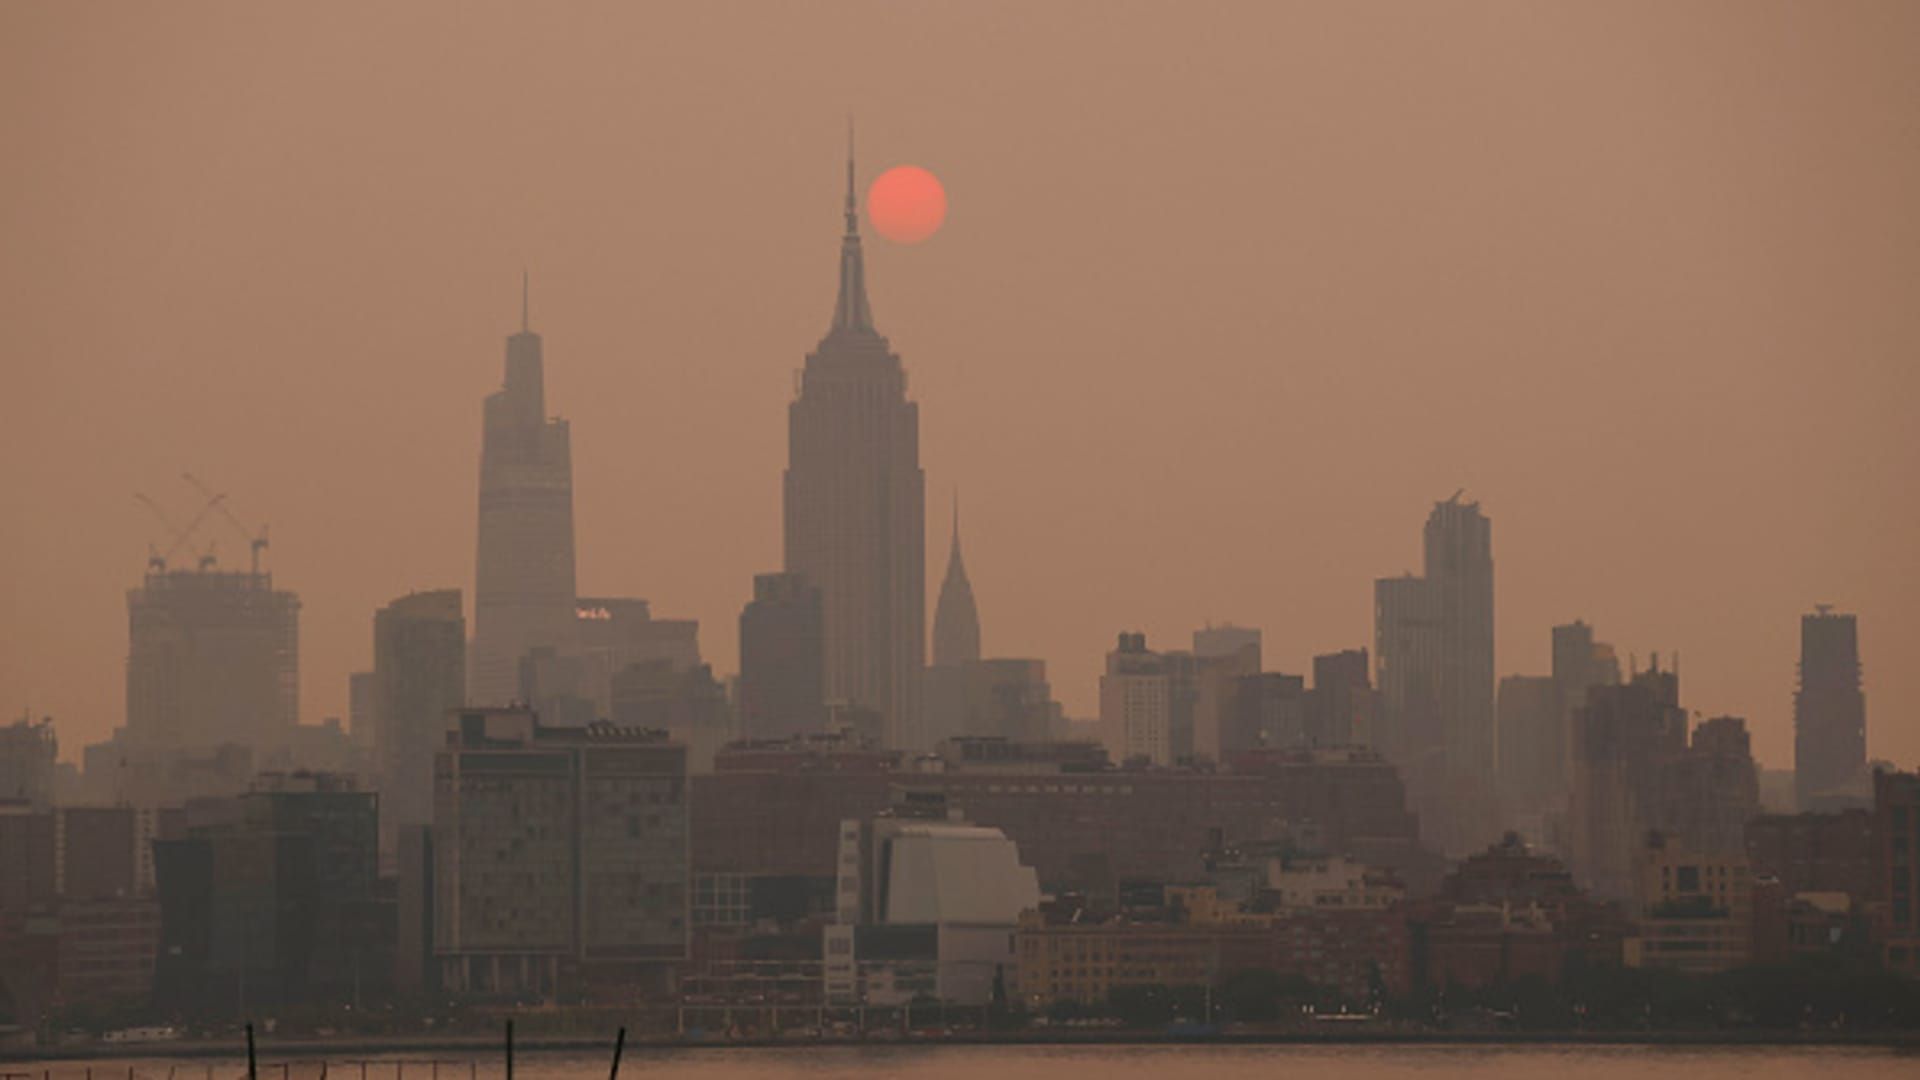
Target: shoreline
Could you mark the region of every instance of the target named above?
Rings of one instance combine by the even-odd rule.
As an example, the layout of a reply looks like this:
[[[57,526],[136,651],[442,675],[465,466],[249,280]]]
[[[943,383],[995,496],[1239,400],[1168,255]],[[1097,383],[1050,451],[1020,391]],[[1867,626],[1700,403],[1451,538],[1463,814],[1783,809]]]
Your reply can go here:
[[[960,1033],[930,1036],[704,1039],[628,1037],[625,1055],[708,1050],[800,1050],[821,1048],[932,1049],[978,1046],[1013,1047],[1300,1047],[1370,1045],[1416,1047],[1488,1047],[1608,1046],[1665,1048],[1822,1047],[1920,1051],[1920,1030],[1858,1033],[1811,1031],[1638,1031],[1447,1032],[1414,1030],[1363,1032],[1346,1030],[1169,1034],[1149,1031]],[[498,1035],[298,1038],[266,1041],[258,1047],[261,1064],[306,1061],[353,1061],[409,1054],[456,1054],[467,1060],[483,1061],[503,1056]],[[245,1041],[178,1040],[0,1049],[0,1061],[37,1062],[148,1059],[246,1059]],[[515,1038],[515,1056],[612,1052],[612,1035],[600,1038],[563,1036]]]

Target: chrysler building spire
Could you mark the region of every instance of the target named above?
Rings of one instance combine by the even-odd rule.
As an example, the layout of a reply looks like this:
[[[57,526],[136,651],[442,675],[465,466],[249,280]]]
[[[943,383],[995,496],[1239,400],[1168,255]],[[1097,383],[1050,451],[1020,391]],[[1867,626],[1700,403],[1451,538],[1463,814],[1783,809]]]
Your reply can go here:
[[[977,608],[961,555],[957,491],[954,500],[953,525],[949,562],[936,607],[933,632],[933,661],[936,666],[957,666],[981,659],[981,634]]]

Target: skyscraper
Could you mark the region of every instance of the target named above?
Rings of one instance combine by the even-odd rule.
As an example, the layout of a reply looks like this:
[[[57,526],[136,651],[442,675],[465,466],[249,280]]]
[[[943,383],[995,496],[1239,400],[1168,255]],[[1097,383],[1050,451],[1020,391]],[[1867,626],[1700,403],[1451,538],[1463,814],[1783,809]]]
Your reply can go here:
[[[1564,807],[1566,766],[1562,763],[1567,750],[1555,679],[1546,676],[1510,675],[1499,679],[1496,703],[1497,733],[1497,781],[1505,820],[1536,841],[1546,834],[1539,824],[1542,814]]]
[[[0,726],[0,799],[22,801],[36,809],[47,809],[53,805],[57,756],[57,743],[51,719],[46,717],[37,722],[26,716],[9,726]]]
[[[1872,795],[1866,775],[1865,703],[1861,683],[1856,621],[1854,615],[1834,613],[1829,606],[1819,605],[1814,613],[1802,616],[1799,685],[1795,698],[1795,788],[1800,811],[1837,809],[1845,805],[1864,805]]]
[[[1145,634],[1124,632],[1119,635],[1116,648],[1107,654],[1106,672],[1099,681],[1099,720],[1103,739],[1114,759],[1121,762],[1141,760],[1160,767],[1175,764],[1176,752],[1172,710],[1172,682],[1166,657],[1147,649]]]
[[[1188,752],[1197,758],[1227,764],[1229,752],[1246,749],[1244,728],[1240,723],[1240,682],[1262,672],[1262,631],[1229,624],[1209,625],[1192,632],[1191,662],[1183,664],[1177,654],[1169,654],[1176,676],[1184,666],[1190,678],[1174,678],[1170,691],[1176,738],[1190,733]],[[1176,758],[1183,752],[1181,746],[1175,746]]]
[[[523,284],[523,328],[507,340],[504,384],[485,400],[480,474],[474,628],[467,697],[475,703],[504,703],[516,696],[520,661],[530,650],[543,646],[566,652],[577,633],[569,424],[564,419],[548,418],[545,409],[542,340],[528,328]]]
[[[802,574],[822,591],[824,624],[825,692],[829,701],[875,710],[882,715],[890,744],[917,749],[926,744],[919,716],[919,679],[925,660],[924,478],[918,462],[918,407],[906,397],[906,375],[899,358],[874,327],[866,294],[852,160],[849,152],[838,296],[831,328],[808,358],[789,415],[789,462],[784,481],[784,569]]]
[[[1439,722],[1438,671],[1441,629],[1436,592],[1426,579],[1409,574],[1375,582],[1375,661],[1381,708],[1374,747],[1399,766],[1411,790],[1417,786],[1415,776],[1438,773],[1442,755],[1442,740]]]
[[[961,554],[958,507],[956,497],[949,560],[935,612],[933,627],[933,662],[923,673],[920,700],[922,738],[929,744],[962,735],[976,734],[968,717],[976,708],[987,684],[976,668],[981,662],[981,637],[978,613]]]
[[[1434,506],[1423,531],[1424,574],[1376,582],[1376,645],[1381,704],[1381,748],[1407,772],[1410,794],[1428,830],[1444,851],[1466,852],[1484,843],[1494,823],[1485,780],[1494,768],[1493,570],[1490,523],[1474,502],[1461,502],[1458,493]]]
[[[737,699],[741,729],[747,738],[774,738],[825,731],[824,693],[823,620],[821,592],[796,573],[756,574],[753,600],[742,611],[739,630],[740,670]]]
[[[129,650],[126,673],[128,741],[143,751],[204,750],[226,744],[244,745],[259,752],[285,745],[298,721],[298,635],[299,600],[294,593],[274,589],[269,573],[156,568],[147,574],[141,587],[128,592]]]
[[[1553,734],[1551,747],[1552,759],[1541,763],[1542,768],[1549,770],[1544,779],[1551,788],[1564,794],[1564,785],[1571,760],[1572,713],[1585,704],[1588,693],[1594,687],[1616,685],[1622,680],[1620,666],[1613,645],[1595,641],[1592,627],[1577,618],[1573,623],[1553,627],[1551,633],[1552,669],[1558,724]]]
[[[462,705],[465,685],[465,622],[460,591],[450,589],[408,594],[376,612],[374,623],[373,744],[381,805],[380,837],[383,850],[395,852],[402,827],[432,824],[433,758],[445,741],[449,711]]]
[[[1375,694],[1370,679],[1367,649],[1350,649],[1313,657],[1313,688],[1309,695],[1307,730],[1310,744],[1318,746],[1370,745],[1375,711]]]
[[[1436,591],[1441,622],[1439,649],[1439,702],[1450,773],[1457,780],[1481,781],[1494,764],[1494,590],[1490,523],[1475,503],[1462,503],[1457,495],[1435,505],[1424,529],[1425,577]]]
[[[936,608],[934,621],[933,664],[942,667],[958,667],[981,660],[981,628],[973,594],[962,559],[957,499],[956,499],[949,561]]]
[[[1665,770],[1688,747],[1687,711],[1680,705],[1678,673],[1660,670],[1656,654],[1651,669],[1635,673],[1628,684],[1589,687],[1584,704],[1574,712],[1568,815],[1568,849],[1571,867],[1582,885],[1608,899],[1622,899],[1633,895],[1635,854],[1648,830],[1662,825]]]

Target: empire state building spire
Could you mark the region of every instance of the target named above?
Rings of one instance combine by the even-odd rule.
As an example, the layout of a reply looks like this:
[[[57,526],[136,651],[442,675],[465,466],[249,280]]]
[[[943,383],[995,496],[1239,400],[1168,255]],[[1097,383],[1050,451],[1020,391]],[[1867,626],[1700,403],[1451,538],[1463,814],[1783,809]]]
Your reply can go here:
[[[873,326],[865,288],[850,130],[847,169],[846,221],[840,263],[839,293],[832,326],[807,358],[789,413],[788,466],[784,479],[784,569],[802,575],[821,593],[824,700],[877,714],[889,747],[914,750],[931,748],[922,720],[920,685],[927,656],[924,476],[919,466],[918,407],[906,394],[907,375],[899,357]]]
[[[845,224],[840,263],[839,289],[832,329],[832,333],[858,332],[873,333],[873,328],[864,279],[864,264],[856,196],[853,130],[850,120],[848,134],[848,154],[846,166]]]

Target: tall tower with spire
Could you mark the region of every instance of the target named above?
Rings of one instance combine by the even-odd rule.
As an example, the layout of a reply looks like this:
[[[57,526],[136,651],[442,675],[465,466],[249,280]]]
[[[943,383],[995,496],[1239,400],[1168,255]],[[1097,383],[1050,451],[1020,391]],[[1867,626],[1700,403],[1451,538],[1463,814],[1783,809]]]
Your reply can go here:
[[[470,704],[503,704],[519,696],[519,664],[531,649],[546,647],[565,652],[573,646],[577,628],[570,447],[568,421],[545,415],[542,337],[530,330],[526,279],[523,275],[522,329],[507,339],[504,386],[485,398],[479,492],[474,634],[466,684]]]
[[[957,495],[954,508],[949,561],[937,603],[933,627],[933,664],[938,667],[958,667],[981,660],[981,632],[977,607],[962,559]]]
[[[827,703],[878,711],[892,746],[919,749],[926,743],[920,712],[920,684],[925,655],[924,477],[918,462],[918,406],[906,397],[907,379],[899,358],[874,327],[866,291],[850,132],[838,293],[830,329],[806,360],[797,395],[789,408],[789,461],[784,480],[784,554],[786,571],[802,574],[821,590]]]

